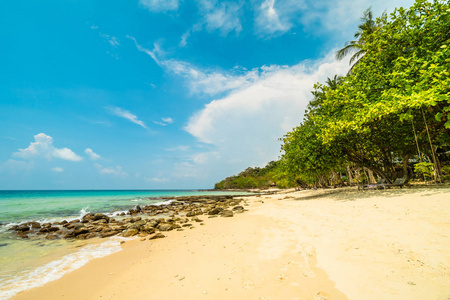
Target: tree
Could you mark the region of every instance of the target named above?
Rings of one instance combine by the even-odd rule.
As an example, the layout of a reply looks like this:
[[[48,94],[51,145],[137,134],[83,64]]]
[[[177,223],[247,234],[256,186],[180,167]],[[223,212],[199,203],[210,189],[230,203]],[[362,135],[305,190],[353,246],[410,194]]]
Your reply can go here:
[[[352,66],[350,70],[351,71],[353,67],[365,53],[367,51],[365,46],[367,40],[369,36],[373,34],[379,25],[375,21],[373,18],[373,14],[370,7],[362,13],[363,15],[360,20],[362,22],[358,25],[358,29],[354,36],[356,40],[347,42],[345,46],[341,49],[337,51],[336,56],[337,60],[341,60],[350,53],[354,53],[349,62],[350,65]]]

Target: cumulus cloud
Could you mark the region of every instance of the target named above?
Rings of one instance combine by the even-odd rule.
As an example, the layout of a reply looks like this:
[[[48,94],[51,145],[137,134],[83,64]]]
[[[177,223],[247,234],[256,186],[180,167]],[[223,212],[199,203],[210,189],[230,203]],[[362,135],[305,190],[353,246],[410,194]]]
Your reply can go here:
[[[28,147],[24,149],[19,149],[19,151],[12,154],[14,157],[18,157],[24,159],[32,159],[42,157],[49,159],[56,158],[72,161],[81,161],[83,158],[74,153],[71,149],[67,148],[56,148],[53,144],[53,138],[43,133],[40,133],[34,136],[35,141],[30,143]]]
[[[123,177],[129,176],[128,175],[127,173],[123,171],[121,166],[111,167],[104,167],[103,165],[96,163],[94,165],[100,174],[107,175],[113,175]]]
[[[57,173],[63,172],[65,170],[63,168],[59,167],[55,167],[50,170]]]
[[[107,109],[114,115],[128,120],[131,122],[136,124],[146,129],[148,129],[144,122],[138,119],[138,117],[132,113],[128,111],[118,107],[108,107]]]
[[[101,159],[101,156],[96,153],[91,149],[86,147],[85,152],[91,160],[96,160]]]
[[[227,176],[244,169],[249,166],[262,166],[269,161],[277,159],[280,154],[280,144],[279,139],[288,131],[299,124],[309,101],[312,97],[311,92],[314,84],[318,81],[322,82],[336,74],[345,74],[348,70],[348,61],[335,61],[333,50],[329,55],[314,62],[304,62],[291,67],[279,66],[264,67],[254,82],[248,86],[233,91],[225,97],[211,101],[201,110],[192,116],[184,129],[203,143],[210,144],[214,149],[208,152],[199,153],[192,156],[187,165],[176,165],[177,173],[198,175],[199,169],[204,175],[213,173],[212,165],[228,171],[223,175]]]
[[[162,12],[174,10],[177,10],[179,5],[179,1],[177,0],[139,0],[139,4],[153,12]]]

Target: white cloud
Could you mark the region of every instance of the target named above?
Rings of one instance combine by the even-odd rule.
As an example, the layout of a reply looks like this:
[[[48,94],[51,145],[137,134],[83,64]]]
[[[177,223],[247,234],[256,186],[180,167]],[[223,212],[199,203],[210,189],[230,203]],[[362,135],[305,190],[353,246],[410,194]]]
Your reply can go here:
[[[162,183],[170,181],[169,179],[165,178],[159,178],[155,177],[151,178],[147,177],[144,177],[145,180],[151,182]]]
[[[92,160],[96,160],[101,159],[101,156],[96,153],[91,149],[86,147],[85,152],[89,157]]]
[[[205,26],[207,31],[210,32],[217,30],[224,36],[228,35],[230,32],[234,31],[238,34],[242,30],[242,26],[240,20],[240,13],[241,5],[236,3],[226,2],[216,2],[213,6],[211,1],[201,1],[205,3],[208,2],[208,4],[202,6],[206,9],[203,10]]]
[[[12,159],[10,159],[5,162],[1,164],[0,165],[0,172],[4,171],[8,172],[12,174],[16,174],[17,172],[28,171],[29,171],[34,168],[34,162],[32,161],[20,161]]]
[[[107,34],[99,33],[102,38],[113,47],[116,48],[120,45],[119,40],[117,37],[113,36]]]
[[[171,148],[167,148],[166,151],[180,151],[184,152],[189,150],[190,148],[190,146],[185,145],[181,145],[179,146],[173,147]]]
[[[59,158],[64,160],[75,161],[81,161],[83,158],[74,153],[71,149],[67,148],[56,148],[53,144],[53,138],[43,133],[40,133],[34,136],[35,142],[31,142],[28,148],[21,149],[17,152],[13,153],[13,156],[25,159],[31,159],[40,157],[44,157],[48,159]]]
[[[284,34],[292,28],[299,17],[299,13],[304,9],[304,1],[294,0],[265,0],[261,2],[255,2],[255,30],[258,35],[268,37]]]
[[[166,118],[161,118],[161,121],[154,121],[154,123],[158,125],[165,126],[169,124],[171,124],[175,121],[172,118],[168,117]]]
[[[154,12],[163,12],[173,10],[177,10],[179,5],[179,1],[177,0],[139,0],[139,4]]]
[[[238,68],[231,72],[227,72],[219,70],[203,69],[197,67],[187,62],[173,59],[166,59],[159,58],[163,52],[159,46],[156,43],[153,50],[149,50],[139,45],[133,37],[128,37],[134,41],[138,50],[147,54],[162,68],[168,72],[184,78],[187,82],[189,90],[193,93],[213,96],[219,94],[232,90],[238,89],[249,85],[259,78],[259,72],[264,69],[256,69],[244,72]]]
[[[97,169],[100,174],[107,175],[113,175],[123,177],[129,176],[128,175],[127,173],[123,171],[121,166],[111,167],[105,167],[100,164],[96,163],[94,165]]]
[[[130,121],[131,122],[136,124],[146,129],[148,129],[144,122],[138,119],[138,117],[132,113],[128,111],[118,107],[109,107],[107,108],[113,115],[124,118]]]
[[[51,169],[53,172],[59,173],[64,171],[64,169],[60,167],[55,167]]]
[[[363,11],[371,6],[375,17],[380,16],[386,9],[389,13],[396,7],[409,7],[414,4],[414,0],[360,0],[356,1],[352,0],[331,1],[325,0],[262,0],[254,2],[255,20],[255,32],[262,37],[270,37],[280,35],[289,31],[299,24],[304,26],[303,30],[309,32],[313,31],[317,32],[338,33],[340,39],[344,36],[348,38],[352,37],[357,28],[358,23]]]
[[[322,82],[336,74],[345,74],[348,70],[348,61],[335,61],[333,50],[329,55],[314,62],[306,62],[290,67],[275,66],[260,68],[264,70],[252,84],[235,90],[225,97],[212,101],[191,117],[185,129],[201,142],[210,144],[215,148],[211,151],[194,155],[189,162],[193,167],[176,165],[178,173],[201,175],[205,174],[209,176],[225,172],[222,176],[229,176],[250,166],[260,166],[272,160],[277,159],[280,154],[280,143],[278,139],[301,122],[303,114],[312,96],[311,91],[316,82]]]

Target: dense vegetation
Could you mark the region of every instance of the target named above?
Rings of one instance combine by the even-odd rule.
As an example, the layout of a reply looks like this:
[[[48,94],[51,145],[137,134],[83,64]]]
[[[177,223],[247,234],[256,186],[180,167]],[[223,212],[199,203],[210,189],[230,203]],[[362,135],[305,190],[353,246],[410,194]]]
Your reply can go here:
[[[336,54],[338,59],[353,52],[350,70],[346,76],[336,76],[314,86],[313,95],[302,123],[282,138],[282,156],[278,162],[269,164],[274,168],[260,176],[258,172],[265,169],[251,168],[216,185],[219,188],[237,187],[246,188],[249,184],[260,187],[263,177],[267,183],[281,181],[283,186],[325,186],[376,180],[376,176],[392,182],[399,177],[423,176],[441,182],[449,172],[448,152],[450,148],[450,51],[450,4],[446,1],[431,1],[417,0],[410,9],[399,8],[389,15],[385,14],[374,20],[370,9],[364,13],[354,39]]]

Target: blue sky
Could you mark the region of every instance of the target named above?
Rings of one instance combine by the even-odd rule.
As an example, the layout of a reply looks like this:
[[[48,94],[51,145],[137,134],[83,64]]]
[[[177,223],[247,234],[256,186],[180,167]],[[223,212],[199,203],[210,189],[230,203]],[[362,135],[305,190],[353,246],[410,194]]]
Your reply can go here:
[[[295,0],[223,1],[203,0],[156,0],[104,1],[90,0],[40,1],[2,0],[0,6],[0,189],[157,189],[212,188],[215,182],[241,171],[250,166],[263,166],[280,155],[279,138],[301,122],[314,83],[347,71],[348,60],[335,61],[334,52],[352,38],[362,12],[371,5],[376,16],[400,6],[409,7],[414,1],[400,0],[361,1]]]

